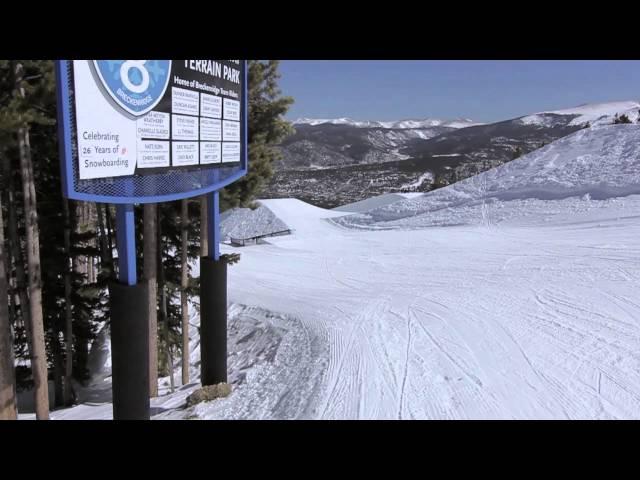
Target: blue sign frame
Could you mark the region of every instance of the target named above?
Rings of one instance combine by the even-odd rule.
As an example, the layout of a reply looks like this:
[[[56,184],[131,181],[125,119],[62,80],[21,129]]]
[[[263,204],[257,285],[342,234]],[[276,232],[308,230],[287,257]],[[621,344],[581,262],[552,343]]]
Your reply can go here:
[[[72,60],[57,60],[56,65],[56,81],[58,108],[58,125],[61,163],[61,172],[63,195],[70,199],[123,205],[128,204],[158,203],[195,197],[215,192],[245,176],[248,170],[248,70],[247,61],[243,60],[242,96],[240,105],[243,128],[241,139],[241,151],[240,166],[218,167],[213,168],[209,165],[202,169],[207,171],[207,178],[195,188],[158,195],[144,195],[136,194],[135,176],[117,177],[109,179],[79,180],[74,165],[78,163],[77,149],[74,140],[76,126],[73,121],[75,105],[73,94],[73,80],[71,72]],[[81,187],[93,184],[116,186],[120,193],[114,194],[95,193]],[[194,171],[182,171],[178,169],[167,172],[164,176],[172,179],[189,178],[193,180]]]

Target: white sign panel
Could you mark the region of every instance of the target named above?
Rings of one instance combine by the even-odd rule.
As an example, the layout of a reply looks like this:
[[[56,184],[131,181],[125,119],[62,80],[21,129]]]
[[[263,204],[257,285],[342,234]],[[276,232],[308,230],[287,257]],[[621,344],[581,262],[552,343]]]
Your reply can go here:
[[[222,117],[222,98],[220,97],[204,93],[201,93],[201,111],[200,115],[203,117],[207,117],[219,119]]]
[[[138,168],[155,168],[170,167],[170,142],[166,141],[138,141]]]
[[[137,139],[135,123],[123,121],[123,114],[114,108],[100,90],[90,69],[89,62],[75,62],[75,77],[76,103],[82,104],[83,108],[77,110],[76,117],[78,137],[79,179],[90,179],[117,176],[132,175],[136,167],[136,147]]]
[[[197,165],[199,162],[199,142],[172,142],[172,154],[173,166],[182,166]]]
[[[176,87],[172,87],[172,113],[192,115],[196,117],[199,113],[199,94],[196,92]]]
[[[174,140],[193,140],[197,141],[199,139],[198,118],[196,117],[180,115],[171,115],[172,123],[172,133],[171,138]]]
[[[222,147],[222,163],[236,162],[240,161],[240,142],[223,142]]]
[[[137,120],[137,130],[138,138],[170,139],[170,114],[154,111]]]
[[[206,118],[200,118],[200,140],[205,141],[222,141],[222,124],[221,120],[212,119]]]
[[[200,164],[207,164],[220,163],[222,159],[221,152],[221,142],[200,142]]]
[[[240,124],[239,122],[223,120],[223,141],[240,142]]]
[[[224,102],[224,109],[223,113],[224,119],[231,120],[240,121],[240,102],[236,100],[226,99],[225,97]]]

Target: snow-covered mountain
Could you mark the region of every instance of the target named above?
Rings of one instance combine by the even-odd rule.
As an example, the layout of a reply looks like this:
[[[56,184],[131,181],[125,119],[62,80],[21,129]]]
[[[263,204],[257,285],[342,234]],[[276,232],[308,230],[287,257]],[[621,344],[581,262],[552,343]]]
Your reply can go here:
[[[468,119],[459,119],[449,120],[433,119],[429,118],[425,119],[412,119],[393,121],[359,121],[344,117],[343,118],[329,119],[303,118],[299,118],[291,122],[295,125],[309,125],[313,126],[325,124],[342,125],[347,125],[359,128],[373,128],[396,129],[421,129],[433,127],[463,128],[482,124]]]
[[[520,118],[521,123],[532,125],[543,125],[547,126],[559,122],[566,122],[566,117],[572,117],[567,125],[574,126],[580,126],[588,123],[592,126],[610,124],[613,120],[615,116],[627,115],[632,122],[636,122],[639,116],[640,104],[636,101],[620,101],[618,102],[612,102],[583,105],[571,108],[551,111],[541,112]]]
[[[582,197],[588,200],[603,200],[640,193],[640,126],[632,125],[603,125],[577,131],[544,147],[501,166],[443,188],[409,199],[382,206],[357,215],[336,219],[338,223],[355,226],[374,226],[378,228],[394,228],[400,226],[419,226],[466,223],[463,217],[473,216],[476,220],[481,217],[480,211],[497,202],[514,200],[519,202],[557,200]],[[514,212],[491,207],[494,220]]]
[[[425,192],[435,187],[453,183],[506,163],[511,160],[588,126],[594,127],[613,123],[615,115],[626,114],[634,123],[639,117],[640,103],[635,100],[584,105],[572,108],[552,110],[489,124],[476,124],[465,119],[459,122],[430,119],[393,122],[357,121],[348,118],[332,119],[300,119],[296,125],[296,133],[284,141],[281,147],[282,159],[276,166],[275,176],[264,194],[266,198],[295,197],[323,207],[331,208],[387,193],[412,191]]]
[[[557,123],[567,124],[571,126],[581,126],[587,123],[594,125],[610,124],[615,115],[627,115],[633,123],[639,118],[640,105],[638,101],[629,100],[588,104],[563,109],[544,111],[525,116],[519,119],[523,124],[548,126]],[[344,117],[343,118],[329,119],[300,118],[293,121],[293,125],[310,125],[314,126],[323,124],[346,125],[362,128],[409,129],[420,129],[434,127],[445,127],[458,129],[485,124],[464,118],[451,120],[432,119],[430,118],[413,120],[385,121],[359,121]],[[571,117],[567,123],[567,118],[556,118],[559,117]]]

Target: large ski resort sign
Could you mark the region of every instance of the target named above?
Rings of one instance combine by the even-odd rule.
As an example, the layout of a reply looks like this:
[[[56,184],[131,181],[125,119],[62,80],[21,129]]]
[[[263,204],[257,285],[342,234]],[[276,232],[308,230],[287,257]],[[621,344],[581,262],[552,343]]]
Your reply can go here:
[[[247,174],[247,73],[245,60],[65,60],[57,62],[60,134],[64,193],[70,199],[125,204],[162,202],[200,195],[218,190]]]

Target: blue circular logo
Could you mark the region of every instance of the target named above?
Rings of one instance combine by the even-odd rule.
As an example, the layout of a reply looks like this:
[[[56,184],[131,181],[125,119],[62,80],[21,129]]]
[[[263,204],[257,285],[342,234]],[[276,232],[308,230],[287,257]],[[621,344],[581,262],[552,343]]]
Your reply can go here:
[[[141,116],[152,110],[160,101],[164,95],[168,86],[171,68],[171,60],[93,60],[95,67],[103,86],[116,103],[127,112],[135,116]]]

